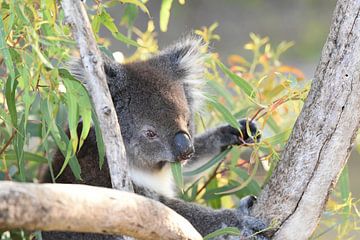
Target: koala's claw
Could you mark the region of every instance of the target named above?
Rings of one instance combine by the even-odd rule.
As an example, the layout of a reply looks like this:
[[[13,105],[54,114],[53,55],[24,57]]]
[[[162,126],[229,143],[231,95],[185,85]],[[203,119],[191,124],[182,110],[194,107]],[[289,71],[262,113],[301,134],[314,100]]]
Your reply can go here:
[[[250,211],[252,206],[253,206],[256,201],[256,197],[251,195],[241,199],[237,210],[239,219],[242,223],[242,232],[240,240],[241,239],[245,239],[264,240],[268,240],[268,238],[261,234],[255,234],[258,232],[262,231],[267,228],[267,225],[261,220],[257,218],[250,215]]]
[[[240,211],[244,214],[248,215],[250,214],[250,210],[252,206],[253,206],[257,199],[256,196],[250,195],[245,197],[244,197],[240,200],[238,208],[239,212]]]
[[[249,143],[252,143],[260,141],[260,135],[258,129],[254,121],[249,121],[246,119],[242,119],[240,120],[239,121],[239,128],[241,132],[236,128],[233,128],[233,127],[229,125],[225,126],[221,129],[223,137],[222,136],[222,140],[224,147],[225,147],[233,145],[241,145]]]
[[[243,216],[242,219],[241,239],[263,240],[267,240],[268,238],[262,234],[260,232],[267,228],[267,226],[264,222],[259,219],[248,215],[249,216]]]
[[[250,121],[246,119],[240,119],[239,122],[241,132],[240,136],[245,142],[246,143],[250,143],[259,142],[261,137],[261,134],[260,134],[255,122],[254,121]],[[248,130],[249,130],[250,135],[249,137]]]

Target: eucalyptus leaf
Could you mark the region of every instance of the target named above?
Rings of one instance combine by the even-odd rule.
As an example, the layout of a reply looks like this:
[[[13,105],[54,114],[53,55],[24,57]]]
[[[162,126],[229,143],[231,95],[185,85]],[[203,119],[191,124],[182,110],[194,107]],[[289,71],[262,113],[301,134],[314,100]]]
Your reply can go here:
[[[168,25],[170,16],[170,12],[173,0],[162,0],[160,11],[160,29],[162,32],[166,32],[167,30]]]
[[[171,163],[171,168],[174,179],[177,186],[181,191],[183,191],[184,183],[183,178],[182,167],[180,162],[173,162],[175,163]]]
[[[255,98],[255,92],[253,88],[250,83],[236,74],[234,73],[224,65],[224,64],[219,61],[217,61],[217,64],[220,68],[236,85],[248,96],[253,99]]]
[[[220,229],[213,232],[207,235],[202,239],[207,240],[209,240],[219,236],[226,235],[240,236],[241,232],[238,228],[234,227],[226,227],[221,229]]]

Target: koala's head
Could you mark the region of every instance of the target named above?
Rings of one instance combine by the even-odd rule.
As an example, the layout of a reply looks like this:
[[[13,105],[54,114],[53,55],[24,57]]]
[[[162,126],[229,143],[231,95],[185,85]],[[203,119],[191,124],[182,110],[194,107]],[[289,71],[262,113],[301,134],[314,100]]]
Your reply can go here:
[[[194,128],[193,116],[198,110],[203,97],[199,88],[202,84],[203,66],[203,55],[199,52],[202,43],[201,39],[192,36],[184,39],[167,48],[148,60],[122,65],[105,58],[105,69],[110,90],[118,116],[130,165],[140,169],[147,169],[151,171],[161,170],[166,165],[171,162],[188,160],[194,152],[193,140]]]

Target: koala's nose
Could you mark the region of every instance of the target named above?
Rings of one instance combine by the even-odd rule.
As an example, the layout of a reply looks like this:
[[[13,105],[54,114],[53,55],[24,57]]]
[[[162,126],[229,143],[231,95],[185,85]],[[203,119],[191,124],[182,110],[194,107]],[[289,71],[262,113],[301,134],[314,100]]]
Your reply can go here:
[[[178,132],[175,136],[174,140],[176,151],[176,155],[178,160],[181,161],[187,160],[191,158],[194,152],[194,147],[190,138],[189,135],[184,132]]]

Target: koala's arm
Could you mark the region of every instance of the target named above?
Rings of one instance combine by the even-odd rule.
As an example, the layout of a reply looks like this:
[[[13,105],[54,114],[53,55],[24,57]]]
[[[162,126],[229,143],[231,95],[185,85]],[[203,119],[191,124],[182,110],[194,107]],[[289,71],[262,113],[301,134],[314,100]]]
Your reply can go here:
[[[236,227],[242,232],[244,236],[249,236],[255,233],[255,232],[263,230],[265,227],[264,223],[257,219],[248,215],[246,215],[242,209],[229,209],[215,210],[205,207],[199,205],[194,203],[185,202],[181,200],[172,198],[160,197],[159,201],[169,207],[188,220],[202,236],[204,236],[217,230],[226,227]],[[247,204],[243,204],[247,206],[248,208]]]
[[[198,165],[198,164],[209,160],[215,156],[229,147],[235,145],[241,145],[247,143],[252,143],[259,140],[260,138],[257,128],[254,122],[249,122],[245,119],[239,120],[239,128],[241,132],[237,131],[239,130],[228,125],[224,125],[208,131],[202,134],[195,136],[194,143],[195,153],[191,160],[188,164],[187,168],[190,169],[194,167],[194,165]],[[252,133],[250,137],[248,133]]]
[[[205,236],[219,229],[226,227],[237,227],[242,232],[242,236],[248,237],[259,231],[265,229],[266,225],[260,220],[251,216],[250,215],[250,209],[254,203],[255,199],[253,196],[246,197],[240,200],[239,207],[236,209],[224,209],[216,210],[193,203],[174,198],[170,198],[156,193],[146,188],[140,186],[134,185],[135,192],[142,195],[159,201],[179,214],[188,220],[201,235]],[[256,240],[264,240],[268,239],[262,235],[257,235]],[[216,238],[220,240],[224,238]]]

